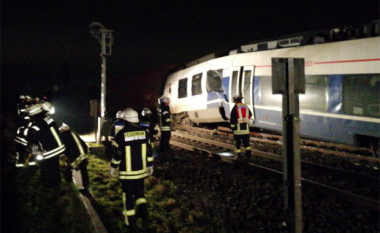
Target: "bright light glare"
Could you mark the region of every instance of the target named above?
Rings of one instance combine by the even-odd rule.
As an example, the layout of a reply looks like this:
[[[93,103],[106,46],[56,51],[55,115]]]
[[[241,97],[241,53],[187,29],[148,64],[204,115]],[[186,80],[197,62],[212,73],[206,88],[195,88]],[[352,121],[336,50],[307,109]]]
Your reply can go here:
[[[96,141],[95,132],[91,132],[90,134],[83,135],[79,135],[83,141],[88,142],[94,142]]]
[[[217,153],[218,155],[226,157],[233,157],[234,155],[234,153],[230,152],[221,152]]]

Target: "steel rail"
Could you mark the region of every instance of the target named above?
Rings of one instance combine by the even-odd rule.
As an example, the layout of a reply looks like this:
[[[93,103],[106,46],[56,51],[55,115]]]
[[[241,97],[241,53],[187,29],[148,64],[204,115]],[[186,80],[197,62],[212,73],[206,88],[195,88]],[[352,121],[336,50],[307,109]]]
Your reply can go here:
[[[305,188],[310,188],[323,194],[327,194],[332,195],[343,199],[350,203],[366,208],[380,212],[380,201],[370,198],[362,196],[346,191],[312,181],[302,178],[302,186]],[[262,173],[268,174],[277,178],[283,178],[283,172],[275,170],[254,164],[251,162],[246,162],[232,159],[232,158],[220,155],[217,153],[202,148],[171,140],[170,143],[174,146],[199,153],[199,154],[208,156],[208,157],[223,161],[231,164],[235,164],[239,166],[252,168]],[[201,142],[215,144],[222,147],[225,143],[216,142],[212,140],[201,138]],[[199,137],[192,136],[188,135],[179,135],[182,137],[188,138],[194,140],[199,140]],[[180,133],[173,132],[174,135],[178,135]],[[279,158],[279,156],[271,156]],[[270,154],[268,153],[264,153],[265,155]],[[227,147],[231,148],[230,146]]]

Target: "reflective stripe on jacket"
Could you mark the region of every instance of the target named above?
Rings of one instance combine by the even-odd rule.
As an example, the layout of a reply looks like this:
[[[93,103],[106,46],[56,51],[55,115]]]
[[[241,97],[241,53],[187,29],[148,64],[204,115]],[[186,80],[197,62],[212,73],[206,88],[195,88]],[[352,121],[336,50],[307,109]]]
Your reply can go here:
[[[151,151],[149,148],[149,142],[150,144],[148,133],[142,128],[138,125],[127,122],[125,127],[116,134],[115,141],[115,145],[117,145],[117,149],[115,154],[114,154],[111,162],[111,166],[115,168],[119,167],[119,179],[141,179],[147,176],[148,167],[152,166],[153,160],[153,156]]]
[[[236,103],[231,112],[230,122],[230,126],[233,131],[234,135],[240,135],[249,134],[249,120],[252,116],[252,113],[247,105],[242,103]]]

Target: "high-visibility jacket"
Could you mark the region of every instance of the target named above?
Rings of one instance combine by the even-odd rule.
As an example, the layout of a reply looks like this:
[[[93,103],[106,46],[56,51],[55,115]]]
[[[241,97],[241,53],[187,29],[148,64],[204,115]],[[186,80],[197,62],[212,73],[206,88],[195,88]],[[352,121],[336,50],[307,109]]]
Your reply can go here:
[[[30,146],[28,140],[28,133],[29,127],[31,127],[33,122],[29,122],[28,126],[23,126],[18,128],[14,141],[16,142],[16,167],[32,166],[36,165],[36,161],[33,159],[35,159],[32,155],[28,147]]]
[[[242,103],[236,103],[232,110],[231,109],[230,125],[231,129],[232,129],[234,134],[236,135],[240,135],[249,134],[249,120],[252,116],[252,113],[247,105]]]
[[[125,127],[117,133],[113,144],[117,149],[114,154],[110,165],[114,168],[119,168],[119,179],[124,180],[142,179],[147,177],[148,167],[153,166],[153,157],[152,152],[149,148],[149,136],[147,132],[138,124],[134,124],[127,121]]]
[[[164,104],[161,104],[158,108],[157,110],[159,119],[159,123],[160,131],[171,131],[171,122],[172,124],[171,116],[170,107]]]
[[[56,124],[51,116],[46,116],[45,118],[41,118],[37,119],[35,123],[30,128],[28,133],[30,140],[39,144],[41,148],[42,154],[43,159],[48,159],[63,154],[65,150],[65,146],[62,141],[59,134],[59,130]]]

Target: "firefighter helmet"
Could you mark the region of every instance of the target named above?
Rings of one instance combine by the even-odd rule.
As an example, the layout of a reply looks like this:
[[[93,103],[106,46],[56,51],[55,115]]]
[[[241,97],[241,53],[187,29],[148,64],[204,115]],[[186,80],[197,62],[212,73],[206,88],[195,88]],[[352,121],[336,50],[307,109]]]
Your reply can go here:
[[[124,110],[122,115],[121,118],[129,122],[136,123],[140,122],[139,121],[138,114],[136,111],[131,108],[128,108]]]
[[[30,116],[32,116],[40,113],[44,111],[43,110],[40,104],[34,104],[27,108],[27,111]]]
[[[59,128],[60,132],[69,131],[70,129],[70,128],[67,124],[63,123],[62,124]]]
[[[240,101],[244,98],[240,95],[235,95],[234,97],[233,95],[233,99],[236,103],[236,101]]]
[[[163,95],[163,96],[158,99],[159,104],[168,103],[170,102],[170,99],[167,97]]]
[[[45,111],[49,112],[53,107],[50,103],[51,102],[44,102],[40,104],[42,109]]]
[[[141,116],[151,115],[152,113],[150,109],[148,108],[144,108],[141,113],[143,115]]]
[[[23,95],[20,95],[19,98],[21,100],[25,100],[27,98]]]
[[[55,113],[55,109],[54,108],[51,104],[52,103],[45,101],[47,102],[44,102],[40,104],[42,109],[48,113],[50,114],[54,114]]]
[[[115,116],[117,119],[121,118],[122,112],[120,109],[116,114]]]

